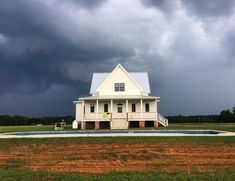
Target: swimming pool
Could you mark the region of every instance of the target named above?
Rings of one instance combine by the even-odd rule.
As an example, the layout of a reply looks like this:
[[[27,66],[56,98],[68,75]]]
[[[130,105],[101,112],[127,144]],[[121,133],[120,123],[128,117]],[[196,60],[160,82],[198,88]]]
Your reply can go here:
[[[30,132],[24,132],[4,133],[0,134],[0,138],[46,138],[67,137],[129,137],[148,136],[163,136],[161,137],[168,136],[235,136],[235,132],[228,132],[216,130],[88,130],[83,130],[85,131],[79,130],[81,131],[52,131]]]
[[[221,131],[213,130],[110,130],[108,131],[61,131],[43,132],[27,132],[11,133],[8,135],[58,135],[56,134],[60,135],[78,134],[78,135],[85,134],[93,135],[102,134],[124,134],[185,134],[189,135],[202,134],[217,134],[221,133]]]

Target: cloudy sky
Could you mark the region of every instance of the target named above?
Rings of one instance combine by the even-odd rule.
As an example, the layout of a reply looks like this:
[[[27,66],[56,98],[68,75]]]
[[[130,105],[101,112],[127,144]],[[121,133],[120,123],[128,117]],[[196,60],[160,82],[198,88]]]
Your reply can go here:
[[[63,115],[74,114],[74,107],[72,101],[89,93],[92,72],[110,72],[119,62],[129,71],[140,71],[149,72],[152,95],[161,96],[161,101],[159,107],[161,113],[165,115],[180,115],[217,114],[222,110],[235,106],[235,0],[229,0],[137,0],[20,0],[14,1],[0,0],[0,114],[20,114],[30,116]]]

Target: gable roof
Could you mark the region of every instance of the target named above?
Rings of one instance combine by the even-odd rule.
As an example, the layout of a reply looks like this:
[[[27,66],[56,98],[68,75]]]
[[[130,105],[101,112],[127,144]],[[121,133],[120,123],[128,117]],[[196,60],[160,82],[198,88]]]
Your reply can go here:
[[[138,84],[145,92],[149,93],[151,92],[150,89],[148,74],[147,72],[129,72],[129,74]],[[93,75],[90,90],[90,94],[93,94],[99,87],[108,76],[111,73],[93,73]]]

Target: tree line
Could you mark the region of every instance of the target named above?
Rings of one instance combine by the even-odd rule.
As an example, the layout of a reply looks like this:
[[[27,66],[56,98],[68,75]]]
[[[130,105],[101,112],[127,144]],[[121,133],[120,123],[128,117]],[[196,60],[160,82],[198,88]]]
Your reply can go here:
[[[0,115],[0,126],[9,126],[26,125],[35,125],[40,124],[47,125],[54,124],[57,122],[62,120],[62,119],[66,121],[67,124],[72,124],[75,118],[72,116],[62,116],[44,117],[37,117],[39,118],[33,117],[28,117],[20,115],[8,116],[10,115]]]
[[[204,115],[186,116],[179,115],[177,116],[166,116],[168,119],[169,123],[235,123],[235,110],[234,108],[232,112],[229,109],[221,111],[219,115]]]
[[[28,125],[35,125],[40,124],[47,125],[54,124],[59,121],[64,120],[68,124],[72,124],[73,120],[75,119],[74,117],[69,115],[67,116],[63,116],[43,117],[37,117],[39,118],[32,117],[28,117],[20,115],[8,116],[10,115],[0,115],[0,126],[7,126]],[[184,116],[180,115],[174,116],[165,116],[169,119],[169,123],[235,123],[235,108],[231,113],[231,111],[227,109],[228,110],[224,110],[218,115],[204,115]]]

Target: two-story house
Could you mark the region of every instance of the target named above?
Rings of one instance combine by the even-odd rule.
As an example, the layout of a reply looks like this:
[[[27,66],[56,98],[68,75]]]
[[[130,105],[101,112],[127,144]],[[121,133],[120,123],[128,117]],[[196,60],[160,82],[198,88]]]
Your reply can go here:
[[[158,127],[159,124],[166,126],[168,125],[168,120],[157,112],[157,105],[161,99],[159,97],[149,96],[150,92],[150,88],[148,74],[147,72],[127,72],[119,63],[114,69],[111,73],[93,73],[90,91],[91,96],[87,97],[82,97],[73,103],[76,105],[76,117],[73,123],[73,128],[76,128],[81,125],[81,129],[102,129],[106,128],[115,129],[125,129],[137,127],[143,128],[146,127]]]

